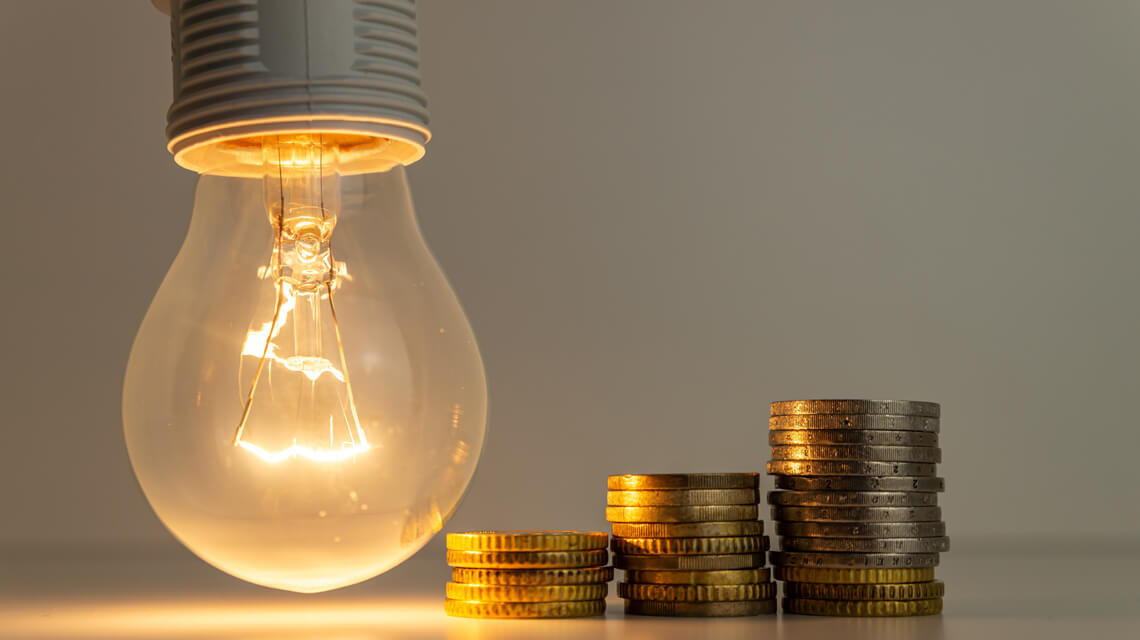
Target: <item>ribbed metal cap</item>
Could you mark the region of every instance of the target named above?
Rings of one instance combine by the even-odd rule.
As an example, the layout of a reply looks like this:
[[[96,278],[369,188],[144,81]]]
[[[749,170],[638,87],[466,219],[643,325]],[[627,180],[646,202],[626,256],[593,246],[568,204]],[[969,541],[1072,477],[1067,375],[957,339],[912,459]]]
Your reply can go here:
[[[266,136],[310,133],[339,148],[339,171],[350,174],[380,171],[419,160],[430,137],[426,99],[420,83],[415,0],[173,0],[171,7],[174,95],[167,119],[168,147],[180,166],[202,173],[256,177],[264,172],[262,142]]]

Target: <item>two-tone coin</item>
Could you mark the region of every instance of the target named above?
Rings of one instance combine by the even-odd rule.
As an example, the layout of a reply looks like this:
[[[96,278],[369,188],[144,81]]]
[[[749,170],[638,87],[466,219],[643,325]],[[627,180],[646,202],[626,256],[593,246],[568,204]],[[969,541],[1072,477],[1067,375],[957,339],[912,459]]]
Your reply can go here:
[[[941,449],[936,447],[917,446],[855,445],[779,445],[770,447],[772,460],[780,460],[859,461],[910,462],[937,463],[941,461]]]
[[[752,472],[747,473],[703,473],[681,474],[627,474],[608,476],[606,487],[610,490],[680,490],[703,489],[759,489],[759,474]]]
[[[777,446],[798,445],[872,445],[937,447],[939,442],[937,433],[922,431],[858,429],[788,429],[784,430],[770,430],[769,435],[769,444]]]
[[[446,597],[450,599],[478,602],[560,602],[604,599],[608,592],[608,583],[566,585],[522,586],[473,584],[449,582],[446,586]]]
[[[927,581],[929,582],[873,584],[834,584],[795,582],[784,582],[784,595],[788,597],[824,600],[854,600],[858,601],[877,600],[915,600],[941,598],[945,593],[945,585],[940,581]]]
[[[702,555],[638,555],[614,554],[613,563],[616,568],[630,570],[649,571],[702,571],[758,568],[763,566],[765,561],[765,553]]]
[[[472,531],[466,532],[447,533],[446,544],[448,549],[464,551],[561,551],[603,549],[607,546],[609,536],[605,532],[589,531]]]
[[[879,584],[929,582],[934,579],[934,567],[908,568],[823,568],[776,566],[774,572],[776,579],[787,582],[835,584]]]
[[[776,506],[853,506],[888,507],[937,506],[938,493],[930,492],[902,491],[891,492],[881,491],[850,492],[846,491],[774,491],[768,493],[768,504]]]
[[[766,536],[713,537],[673,538],[627,538],[614,536],[610,547],[615,553],[639,555],[694,555],[754,553],[766,551],[769,545]]]
[[[626,582],[619,582],[618,587],[618,595],[624,599],[646,600],[704,602],[713,601],[764,600],[775,598],[775,584],[770,582],[761,583],[726,585],[686,585],[664,584],[646,584]]]
[[[607,506],[606,517],[610,522],[657,522],[662,523],[716,521],[755,520],[758,515],[757,504],[741,505],[666,506],[627,507],[621,506]]]
[[[917,538],[940,537],[946,535],[946,524],[940,521],[930,522],[906,522],[884,523],[844,522],[776,522],[776,534],[783,537],[858,538],[862,539],[885,538]]]
[[[770,570],[766,568],[723,570],[695,570],[689,571],[667,570],[625,570],[626,580],[631,583],[648,584],[705,585],[730,585],[764,583],[770,582],[771,578]]]
[[[606,604],[604,599],[563,602],[537,602],[517,603],[495,602],[475,602],[451,599],[446,599],[445,604],[445,611],[449,616],[476,618],[565,618],[599,616],[605,613]]]
[[[739,521],[719,521],[664,523],[630,522],[611,522],[612,532],[615,537],[628,538],[687,538],[756,536],[764,533],[763,522],[758,520],[741,520]]]
[[[885,600],[854,601],[848,600],[819,600],[795,598],[783,598],[782,603],[783,610],[788,613],[808,615],[853,617],[882,617],[934,615],[942,612],[943,605],[942,598],[918,600],[895,601]]]
[[[940,477],[900,476],[880,476],[816,477],[792,476],[776,476],[774,480],[776,488],[797,491],[896,491],[941,492],[945,490],[945,480]]]
[[[604,549],[573,551],[515,552],[503,551],[463,551],[448,549],[446,555],[447,563],[453,567],[512,569],[565,568],[601,566],[606,565],[608,558],[608,551]]]
[[[935,553],[838,553],[780,551],[771,553],[772,564],[777,567],[876,569],[919,568],[936,567],[939,562],[939,555]]]
[[[614,567],[598,567],[518,570],[508,570],[485,568],[474,568],[456,567],[452,569],[452,581],[459,583],[489,585],[524,586],[570,585],[606,583],[614,579]]]
[[[800,400],[771,402],[770,407],[771,416],[813,414],[833,415],[838,414],[921,416],[933,418],[940,417],[940,404],[931,402],[887,400],[841,399],[822,399],[820,400]]]
[[[776,605],[774,598],[766,600],[752,600],[709,602],[661,601],[657,600],[625,600],[625,613],[633,615],[680,617],[718,617],[751,616],[775,613]]]
[[[780,537],[780,550],[789,551],[851,553],[939,553],[949,551],[949,537],[906,538],[833,538],[811,537]]]
[[[615,506],[646,507],[651,506],[689,506],[712,505],[743,505],[758,504],[760,494],[754,489],[704,489],[682,490],[641,490],[635,491],[613,490],[607,491],[607,506]]]
[[[769,420],[769,429],[774,430],[855,430],[922,431],[936,434],[940,432],[940,418],[921,416],[859,414],[798,414],[796,415],[773,415]]]
[[[772,460],[765,465],[769,474],[780,475],[833,476],[935,476],[937,467],[937,463],[842,460]]]
[[[942,516],[941,508],[936,506],[902,507],[834,506],[772,506],[771,511],[773,519],[781,521],[816,522],[844,522],[867,523],[890,522],[916,522],[939,521]]]

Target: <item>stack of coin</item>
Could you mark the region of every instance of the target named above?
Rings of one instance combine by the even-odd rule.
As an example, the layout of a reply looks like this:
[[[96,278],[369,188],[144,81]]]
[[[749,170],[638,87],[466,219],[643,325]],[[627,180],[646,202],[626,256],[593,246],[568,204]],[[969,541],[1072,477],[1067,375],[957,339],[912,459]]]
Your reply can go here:
[[[766,468],[778,487],[768,496],[781,550],[771,553],[777,579],[784,581],[783,610],[788,613],[841,616],[900,616],[937,614],[942,610],[943,583],[933,579],[940,552],[950,549],[936,494],[944,490],[944,480],[936,476],[936,464],[942,460],[938,442],[940,406],[930,402],[857,400],[806,400],[771,403],[770,433],[771,459]]]
[[[604,615],[609,582],[613,577],[613,568],[608,566],[607,533],[592,531],[479,531],[447,534],[447,562],[452,568],[452,581],[446,585],[445,613],[453,616],[477,618],[566,618]]]
[[[607,484],[607,520],[611,522],[614,566],[625,570],[625,581],[618,584],[618,594],[625,599],[626,614],[701,617],[762,615],[775,612],[775,586],[765,565],[765,554],[769,545],[758,517],[758,473],[710,473],[700,474],[610,475]]]

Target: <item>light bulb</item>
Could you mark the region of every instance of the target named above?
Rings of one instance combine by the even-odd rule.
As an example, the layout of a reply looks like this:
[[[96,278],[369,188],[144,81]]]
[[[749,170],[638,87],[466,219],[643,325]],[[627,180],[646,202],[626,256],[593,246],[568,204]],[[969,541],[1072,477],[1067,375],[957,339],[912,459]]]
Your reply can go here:
[[[393,567],[422,547],[453,512],[472,476],[484,437],[486,390],[483,369],[471,329],[451,289],[419,235],[402,167],[382,173],[339,175],[343,138],[306,133],[266,136],[242,152],[245,167],[260,156],[261,178],[201,176],[188,236],[145,317],[131,352],[124,386],[123,413],[128,453],[142,489],[159,518],[181,542],[213,566],[252,583],[301,592],[317,592],[356,583]]]

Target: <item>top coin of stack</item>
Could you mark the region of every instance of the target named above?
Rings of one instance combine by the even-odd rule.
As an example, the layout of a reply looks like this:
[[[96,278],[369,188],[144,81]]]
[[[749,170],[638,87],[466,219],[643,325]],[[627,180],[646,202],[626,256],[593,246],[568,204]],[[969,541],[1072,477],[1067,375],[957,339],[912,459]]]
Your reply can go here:
[[[775,587],[764,564],[768,541],[763,534],[763,523],[758,520],[758,473],[713,473],[703,474],[610,475],[607,482],[607,519],[612,523],[614,566],[625,570],[627,580],[619,584],[619,595],[625,599],[627,614],[700,617],[755,615],[775,612]]]
[[[613,578],[613,568],[607,566],[607,533],[588,531],[476,531],[447,534],[447,561],[452,567],[452,580],[446,587],[445,613],[452,616],[482,618],[558,618],[604,615],[608,583]]]
[[[939,461],[940,405],[927,402],[867,400],[803,400],[772,403],[769,436],[772,458],[767,467],[778,489],[768,495],[781,551],[771,554],[778,579],[784,580],[784,610],[791,613],[852,616],[921,615],[941,612],[944,585],[932,578],[941,553],[950,547],[936,494],[944,490],[944,480],[935,476]]]

